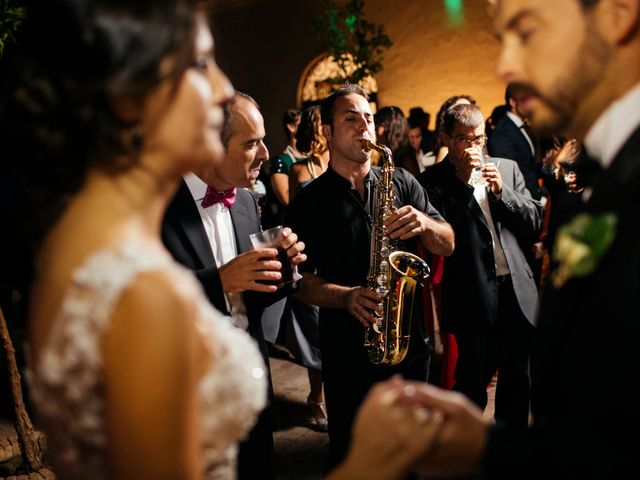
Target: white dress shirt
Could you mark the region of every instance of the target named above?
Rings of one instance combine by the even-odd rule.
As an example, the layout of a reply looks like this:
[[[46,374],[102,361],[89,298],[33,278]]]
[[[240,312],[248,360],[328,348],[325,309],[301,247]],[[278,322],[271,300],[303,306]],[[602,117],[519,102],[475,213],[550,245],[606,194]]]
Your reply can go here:
[[[234,228],[229,210],[220,202],[203,209],[201,203],[206,193],[207,185],[199,177],[192,173],[184,174],[184,179],[197,206],[216,264],[218,268],[226,264],[238,255],[236,245]],[[232,322],[235,326],[244,330],[248,329],[248,320],[242,294],[224,292],[227,306]]]
[[[482,186],[474,186],[474,196],[482,211],[489,227],[492,239],[492,244],[495,262],[496,272],[497,277],[510,274],[509,268],[499,236],[495,228],[490,209],[487,187]]]
[[[603,165],[603,169],[608,167],[631,135],[640,125],[640,82],[619,99],[611,104],[599,117],[586,135],[584,144],[589,154]]]
[[[523,120],[516,114],[515,114],[509,110],[506,114],[514,123],[520,130],[529,144],[532,153],[535,158],[535,149],[532,140],[525,129]]]

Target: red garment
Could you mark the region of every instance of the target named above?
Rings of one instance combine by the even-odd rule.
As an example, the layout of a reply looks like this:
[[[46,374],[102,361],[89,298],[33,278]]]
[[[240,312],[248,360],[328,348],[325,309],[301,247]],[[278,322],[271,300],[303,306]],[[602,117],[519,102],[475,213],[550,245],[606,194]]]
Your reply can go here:
[[[441,287],[444,265],[444,256],[432,255],[431,272],[423,290],[424,324],[434,347],[432,354],[429,378],[429,382],[444,389],[451,389],[455,383],[454,375],[457,359],[457,345],[454,335],[440,330],[440,321],[438,321],[438,331],[434,331],[434,316],[440,319],[441,305]],[[425,258],[425,253],[421,245],[419,247],[419,253],[421,257]],[[435,310],[432,300],[435,300]]]

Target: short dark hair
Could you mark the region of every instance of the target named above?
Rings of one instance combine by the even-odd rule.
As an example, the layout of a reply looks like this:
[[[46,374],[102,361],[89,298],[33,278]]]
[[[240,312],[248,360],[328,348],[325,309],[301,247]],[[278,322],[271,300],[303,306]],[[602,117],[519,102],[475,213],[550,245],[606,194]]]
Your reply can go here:
[[[422,122],[423,123],[425,122],[428,115],[428,113],[424,111],[423,107],[413,107],[409,109],[409,116],[407,117],[410,123],[413,122],[418,123]]]
[[[246,93],[236,90],[232,98],[224,104],[223,109],[224,115],[223,126],[221,132],[221,138],[225,151],[227,150],[229,140],[233,132],[230,127],[232,115],[232,107],[237,103],[239,99],[243,99],[254,105],[259,110],[261,109],[255,99]]]
[[[355,94],[362,96],[365,100],[369,101],[369,97],[363,88],[356,84],[347,83],[325,98],[321,103],[321,120],[323,125],[333,125],[333,118],[335,111],[335,103],[338,98],[348,95]]]
[[[510,82],[505,89],[505,106],[511,111],[512,109],[510,103],[511,98],[515,101],[517,101],[516,95],[520,92],[529,88],[525,84],[518,82]]]
[[[470,104],[475,105],[477,101],[472,96],[465,94],[457,94],[459,95],[454,95],[446,99],[441,106],[438,112],[435,123],[435,134],[433,138],[432,149],[436,154],[442,144],[441,135],[439,134],[443,132],[443,121],[446,111],[462,99],[467,100]]]
[[[301,110],[297,109],[288,109],[284,114],[282,118],[282,125],[285,136],[289,139],[292,134],[288,128],[289,125],[293,125],[297,123],[300,119],[302,114]],[[295,132],[292,133],[295,135]]]
[[[449,136],[452,134],[457,124],[470,128],[475,128],[484,124],[484,119],[481,111],[477,106],[468,104],[459,104],[452,107],[445,112],[443,119],[443,131]]]
[[[505,101],[505,105],[510,108],[510,100],[515,97],[514,96],[513,97],[514,93],[513,83],[508,83],[505,89],[505,95],[504,97]]]

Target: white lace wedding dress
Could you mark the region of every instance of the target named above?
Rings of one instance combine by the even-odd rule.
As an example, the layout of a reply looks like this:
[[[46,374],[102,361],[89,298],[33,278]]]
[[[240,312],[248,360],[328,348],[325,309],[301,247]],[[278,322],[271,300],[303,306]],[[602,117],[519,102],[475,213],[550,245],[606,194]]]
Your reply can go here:
[[[93,479],[108,478],[103,359],[101,353],[102,338],[108,332],[110,315],[121,295],[140,273],[152,271],[165,271],[200,292],[198,328],[213,359],[211,369],[199,380],[201,442],[206,469],[202,478],[235,478],[235,459],[237,444],[252,426],[257,413],[264,407],[266,400],[266,374],[263,361],[253,340],[244,332],[232,326],[227,318],[213,309],[192,274],[169,259],[151,255],[140,246],[127,245],[119,248],[94,254],[76,271],[37,365],[33,365],[28,375],[33,399],[48,436],[53,463],[66,473],[64,478]]]

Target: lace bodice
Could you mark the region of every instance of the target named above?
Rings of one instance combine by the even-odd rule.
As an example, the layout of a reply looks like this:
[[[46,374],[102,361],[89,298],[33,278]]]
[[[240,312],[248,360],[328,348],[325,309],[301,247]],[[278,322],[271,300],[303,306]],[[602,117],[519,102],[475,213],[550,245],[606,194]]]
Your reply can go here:
[[[254,342],[245,332],[233,327],[228,319],[212,308],[192,274],[168,258],[150,254],[141,247],[128,245],[117,249],[104,251],[92,255],[74,274],[46,344],[41,352],[38,364],[32,366],[28,376],[35,405],[47,431],[55,463],[73,478],[98,479],[107,477],[104,378],[101,342],[110,325],[111,314],[124,290],[131,285],[139,274],[151,271],[163,271],[180,278],[180,282],[198,291],[199,315],[197,329],[212,357],[211,368],[199,381],[201,440],[206,468],[205,478],[234,478],[236,445],[252,426],[257,413],[263,408],[266,401],[266,373],[263,361]]]

